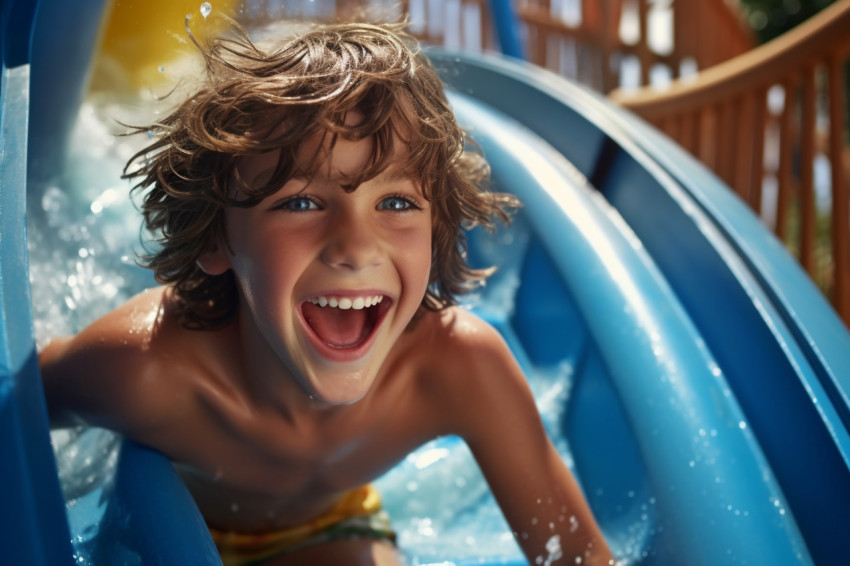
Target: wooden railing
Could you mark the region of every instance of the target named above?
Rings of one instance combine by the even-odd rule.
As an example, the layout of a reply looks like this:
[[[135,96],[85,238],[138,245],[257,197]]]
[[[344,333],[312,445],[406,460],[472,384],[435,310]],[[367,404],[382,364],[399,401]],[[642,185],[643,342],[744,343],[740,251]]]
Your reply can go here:
[[[479,51],[498,48],[488,8],[489,0],[389,0],[385,1],[355,0],[289,0],[285,2],[278,0],[242,0],[235,16],[241,23],[249,27],[282,18],[307,19],[314,21],[351,21],[355,20],[388,21],[408,20],[411,32],[424,42]]]
[[[743,21],[735,0],[513,0],[526,57],[533,62],[606,93],[620,85],[623,75],[628,85],[649,85],[654,72],[674,78],[714,65],[751,49],[755,42]],[[493,29],[489,0],[390,0],[382,1],[354,0],[339,1],[321,0],[242,0],[236,17],[248,26],[279,18],[307,18],[315,20],[372,18],[386,20],[408,19],[411,31],[424,42],[474,50],[499,50],[498,39]]]
[[[403,0],[401,4],[403,14],[407,14],[410,24],[410,30],[424,42],[479,51],[487,49],[498,50],[497,39],[494,33],[487,0]]]
[[[850,325],[850,228],[847,217],[850,206],[850,151],[847,128],[847,73],[850,50],[850,0],[841,0],[791,31],[765,45],[700,73],[691,81],[681,80],[664,90],[646,88],[636,91],[618,90],[611,97],[658,126],[716,172],[746,201],[793,251],[812,278],[821,286],[846,324]]]
[[[743,22],[736,2],[695,0],[669,0],[665,2],[652,2],[648,0],[517,0],[517,15],[526,27],[528,58],[531,62],[577,79],[602,92],[608,92],[621,84],[624,63],[630,59],[635,63],[636,75],[626,81],[641,85],[650,85],[654,69],[672,79],[714,65],[751,49],[755,43],[752,34]]]

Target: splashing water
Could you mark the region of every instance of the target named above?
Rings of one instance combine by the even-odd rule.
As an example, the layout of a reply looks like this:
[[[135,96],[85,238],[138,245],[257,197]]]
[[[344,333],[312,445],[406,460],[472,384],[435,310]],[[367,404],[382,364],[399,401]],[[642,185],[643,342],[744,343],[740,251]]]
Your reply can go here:
[[[563,555],[559,535],[554,535],[546,542],[545,548],[548,554],[544,562],[544,566],[551,566],[552,563],[563,557]]]
[[[206,19],[210,14],[212,10],[212,6],[209,2],[205,2],[201,4],[200,8],[200,12],[203,18]]]
[[[135,256],[140,250],[140,216],[129,195],[130,184],[120,179],[123,162],[147,140],[118,138],[106,126],[114,121],[100,115],[100,110],[88,103],[81,108],[71,143],[67,170],[41,184],[33,183],[28,190],[27,235],[36,343],[40,349],[52,338],[75,333],[94,320],[120,305],[137,292],[155,283],[151,274],[135,266]]]

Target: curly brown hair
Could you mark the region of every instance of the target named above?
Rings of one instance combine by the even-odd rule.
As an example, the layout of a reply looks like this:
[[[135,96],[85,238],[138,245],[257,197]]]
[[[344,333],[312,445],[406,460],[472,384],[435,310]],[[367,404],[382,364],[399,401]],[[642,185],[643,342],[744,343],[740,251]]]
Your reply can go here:
[[[199,46],[205,62],[205,80],[199,89],[160,123],[136,129],[155,136],[155,141],[128,161],[123,176],[138,181],[133,190],[148,189],[141,206],[146,228],[158,236],[158,249],[142,257],[142,263],[153,270],[159,282],[175,287],[184,326],[192,328],[216,328],[231,319],[237,307],[237,286],[231,271],[214,277],[201,270],[196,261],[220,242],[226,242],[224,211],[227,206],[251,207],[278,190],[295,173],[296,155],[304,142],[319,131],[349,140],[374,139],[368,167],[346,190],[355,190],[358,184],[379,174],[393,159],[393,144],[399,141],[408,149],[405,171],[420,183],[425,197],[431,204],[433,219],[431,281],[421,307],[437,311],[456,303],[456,297],[484,279],[491,271],[473,269],[467,264],[465,230],[474,225],[492,226],[494,216],[508,222],[508,210],[519,204],[513,196],[488,191],[489,166],[479,153],[472,151],[448,104],[439,77],[415,40],[399,25],[339,24],[318,26],[269,50],[260,49],[238,26],[230,37],[215,38],[208,46]],[[277,170],[262,187],[250,187],[239,177],[237,165],[244,156],[278,150]],[[345,124],[346,113],[355,109],[366,117],[355,125]]]

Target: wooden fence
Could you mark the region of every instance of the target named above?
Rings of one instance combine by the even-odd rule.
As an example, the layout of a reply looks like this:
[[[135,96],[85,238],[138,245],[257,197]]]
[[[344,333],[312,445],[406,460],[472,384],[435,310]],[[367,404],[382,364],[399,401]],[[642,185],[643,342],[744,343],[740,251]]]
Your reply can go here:
[[[755,42],[737,7],[737,0],[513,0],[526,59],[606,93],[624,82],[635,86],[651,84],[653,73],[673,79],[719,63],[751,49]],[[475,50],[498,50],[498,39],[493,29],[488,0],[285,0],[244,0],[237,17],[248,26],[283,17],[321,20],[362,18],[388,20],[408,19],[411,31],[424,42]]]
[[[734,2],[695,0],[518,0],[516,9],[518,17],[524,23],[528,59],[532,62],[578,80],[602,92],[609,92],[624,82],[640,85],[650,85],[653,74],[671,79],[714,65],[751,49],[755,42]],[[630,78],[623,72],[629,68],[635,69]]]
[[[847,128],[847,73],[850,50],[850,0],[842,0],[774,41],[704,71],[690,81],[678,81],[666,90],[646,88],[636,91],[613,91],[612,98],[658,126],[710,167],[752,207],[797,256],[805,269],[825,292],[846,324],[850,327],[850,225],[847,218],[850,207],[850,151]]]

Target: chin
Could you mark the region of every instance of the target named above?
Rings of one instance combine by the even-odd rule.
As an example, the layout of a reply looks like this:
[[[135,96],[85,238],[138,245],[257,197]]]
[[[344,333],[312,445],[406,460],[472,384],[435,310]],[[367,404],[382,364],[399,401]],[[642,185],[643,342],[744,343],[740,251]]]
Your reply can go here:
[[[326,376],[314,377],[308,387],[310,397],[316,401],[330,405],[347,405],[355,403],[363,399],[369,391],[373,382],[373,378],[363,375],[354,375],[348,374],[341,376]]]

